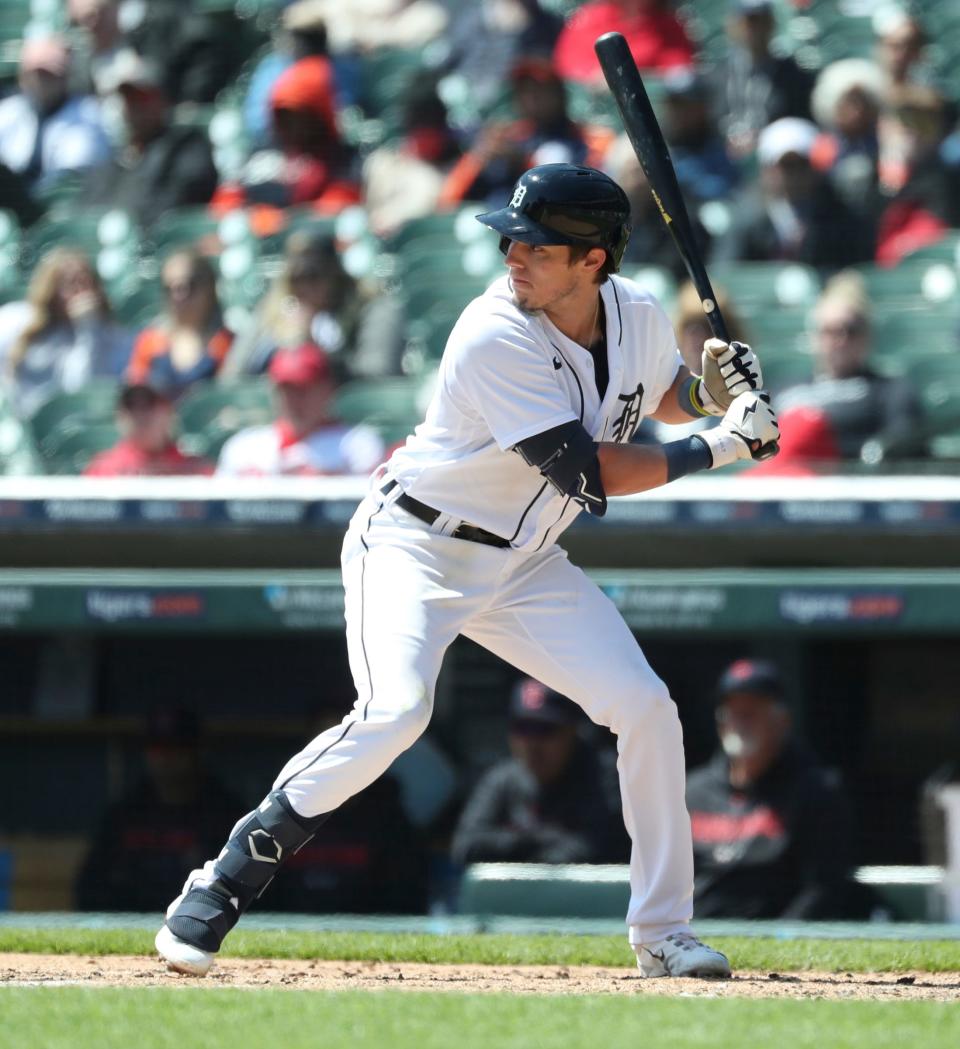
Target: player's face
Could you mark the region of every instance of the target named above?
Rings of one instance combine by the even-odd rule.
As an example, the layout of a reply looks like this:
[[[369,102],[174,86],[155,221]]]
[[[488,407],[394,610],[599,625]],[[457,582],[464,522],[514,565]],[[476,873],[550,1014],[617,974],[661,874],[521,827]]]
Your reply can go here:
[[[532,245],[512,240],[506,255],[506,264],[510,272],[510,282],[516,304],[524,311],[533,312],[547,310],[577,292],[585,278],[577,264],[571,264],[569,247],[562,245]]]

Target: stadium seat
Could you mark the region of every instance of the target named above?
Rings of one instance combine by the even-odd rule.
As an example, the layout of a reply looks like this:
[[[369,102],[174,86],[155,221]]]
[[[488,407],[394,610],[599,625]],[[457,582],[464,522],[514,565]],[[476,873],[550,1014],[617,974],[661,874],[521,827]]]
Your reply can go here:
[[[711,279],[715,287],[721,287],[728,293],[735,308],[745,313],[755,308],[763,309],[785,307],[801,309],[810,306],[816,299],[820,289],[820,278],[811,267],[797,263],[758,262],[717,263],[710,268]]]
[[[112,423],[117,402],[118,384],[111,381],[100,380],[89,383],[81,392],[56,394],[40,406],[29,420],[29,426],[34,443],[45,459],[60,445],[64,435],[86,429],[94,425]]]
[[[167,212],[161,216],[151,229],[145,245],[150,250],[162,257],[179,248],[191,247],[207,239],[218,245],[217,234],[220,220],[203,206],[178,208]]]
[[[59,217],[48,215],[38,221],[25,233],[21,256],[21,265],[30,269],[53,247],[62,246],[81,249],[94,258],[101,247],[99,229],[101,220],[111,209],[100,208],[87,210],[82,213]]]
[[[765,388],[774,395],[778,394],[791,387],[809,382],[813,376],[813,361],[810,356],[798,353],[763,357],[762,365]]]
[[[885,357],[898,357],[908,361],[917,355],[928,356],[935,354],[956,354],[960,349],[960,318],[952,304],[941,310],[928,306],[916,308],[886,308],[884,303],[874,309],[874,354]]]
[[[120,437],[115,422],[89,423],[81,429],[51,435],[41,451],[43,462],[47,472],[51,474],[64,475],[80,474],[96,454],[113,446]]]
[[[178,418],[182,448],[192,454],[215,458],[223,444],[232,434],[246,427],[267,424],[277,417],[272,386],[266,379],[251,379],[230,384],[211,384],[194,387],[178,406]]]
[[[876,303],[946,303],[955,302],[958,289],[958,276],[955,266],[944,262],[929,262],[922,258],[916,259],[905,259],[895,268],[884,268],[870,265],[857,267],[865,282],[868,295]]]
[[[346,423],[365,423],[378,427],[405,427],[420,421],[421,415],[417,399],[421,384],[419,379],[397,378],[372,380],[354,380],[343,385],[336,395],[336,413]]]

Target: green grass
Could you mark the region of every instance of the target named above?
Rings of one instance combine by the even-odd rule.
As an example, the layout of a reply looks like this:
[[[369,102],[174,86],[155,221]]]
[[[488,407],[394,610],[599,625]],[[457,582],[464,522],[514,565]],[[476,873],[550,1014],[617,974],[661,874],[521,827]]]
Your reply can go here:
[[[314,932],[310,933],[238,929],[229,937],[222,956],[443,963],[600,965],[629,967],[635,964],[623,938],[606,936],[481,934],[468,936],[401,933]],[[820,970],[837,972],[960,971],[960,940],[942,941],[816,940],[742,937],[713,939],[712,943],[729,955],[736,969],[780,971]],[[153,932],[127,929],[42,929],[0,928],[0,951],[103,955],[112,954],[152,955]]]
[[[28,988],[0,991],[0,1049],[178,1049],[273,1046],[289,1049],[360,1049],[367,1046],[394,1049],[562,1049],[574,1047],[654,1045],[671,1049],[767,1049],[777,1044],[787,1049],[901,1049],[906,1045],[937,1049],[960,1046],[960,1010],[946,1004],[916,1002],[894,1003],[588,996],[581,997],[426,994],[387,991],[320,994],[314,992],[262,990],[254,994],[241,990]]]

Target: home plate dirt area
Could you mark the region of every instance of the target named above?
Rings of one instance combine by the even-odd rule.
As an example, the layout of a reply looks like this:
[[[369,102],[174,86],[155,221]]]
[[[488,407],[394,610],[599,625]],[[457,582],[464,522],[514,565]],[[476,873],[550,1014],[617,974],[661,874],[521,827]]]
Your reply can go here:
[[[418,963],[346,962],[284,959],[268,960],[225,958],[202,980],[168,972],[158,959],[145,957],[0,953],[0,986],[58,985],[127,987],[266,988],[331,991],[354,990],[402,990],[432,992],[577,995],[588,994],[772,998],[960,1001],[960,973],[903,973],[738,972],[728,981],[677,979],[644,980],[630,969],[564,966],[442,965]]]

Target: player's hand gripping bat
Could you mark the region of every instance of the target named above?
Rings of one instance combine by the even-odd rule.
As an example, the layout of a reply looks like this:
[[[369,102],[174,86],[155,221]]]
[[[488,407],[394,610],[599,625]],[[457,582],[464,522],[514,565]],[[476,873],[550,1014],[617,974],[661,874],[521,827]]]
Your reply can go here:
[[[625,130],[647,178],[654,201],[674,241],[697,293],[714,336],[726,343],[730,342],[728,330],[719,308],[697,244],[666,143],[626,40],[620,33],[610,32],[599,37],[594,45],[603,73],[619,109]],[[755,458],[766,459],[778,453],[778,442],[771,442],[757,451]]]

